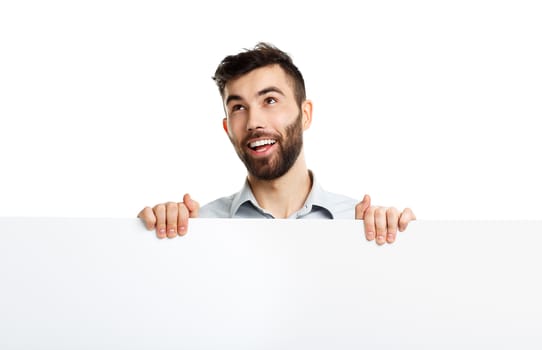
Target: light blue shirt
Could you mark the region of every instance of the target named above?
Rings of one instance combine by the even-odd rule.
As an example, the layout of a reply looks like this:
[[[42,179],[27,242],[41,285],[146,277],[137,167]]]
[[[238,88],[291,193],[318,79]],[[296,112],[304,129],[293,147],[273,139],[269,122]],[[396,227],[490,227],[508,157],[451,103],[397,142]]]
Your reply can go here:
[[[358,202],[354,199],[346,196],[325,191],[313,177],[313,185],[305,203],[299,210],[291,215],[288,219],[355,219],[355,207]],[[246,180],[244,185],[240,191],[232,195],[214,200],[200,208],[199,215],[200,218],[264,218],[273,219],[274,217],[271,213],[260,207],[247,181]]]

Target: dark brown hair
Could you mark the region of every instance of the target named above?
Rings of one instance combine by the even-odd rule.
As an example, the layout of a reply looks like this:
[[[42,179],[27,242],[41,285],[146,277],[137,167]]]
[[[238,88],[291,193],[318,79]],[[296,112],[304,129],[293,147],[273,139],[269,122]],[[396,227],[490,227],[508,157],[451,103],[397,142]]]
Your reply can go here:
[[[306,98],[305,86],[302,74],[294,64],[290,56],[269,43],[260,42],[252,49],[247,49],[235,55],[230,55],[224,58],[217,68],[213,79],[216,83],[219,89],[221,96],[224,97],[224,92],[225,86],[230,80],[235,79],[255,69],[271,65],[278,64],[292,80],[294,92],[299,107]]]

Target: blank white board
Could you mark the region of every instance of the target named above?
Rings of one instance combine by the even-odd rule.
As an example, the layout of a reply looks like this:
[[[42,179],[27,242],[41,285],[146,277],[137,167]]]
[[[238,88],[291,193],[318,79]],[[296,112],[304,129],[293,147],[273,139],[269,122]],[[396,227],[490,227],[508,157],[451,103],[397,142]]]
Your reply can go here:
[[[396,243],[380,247],[364,239],[362,221],[192,219],[187,237],[159,240],[136,219],[0,218],[0,349],[418,349],[542,349],[542,294],[541,271],[542,221],[416,221],[400,235]]]

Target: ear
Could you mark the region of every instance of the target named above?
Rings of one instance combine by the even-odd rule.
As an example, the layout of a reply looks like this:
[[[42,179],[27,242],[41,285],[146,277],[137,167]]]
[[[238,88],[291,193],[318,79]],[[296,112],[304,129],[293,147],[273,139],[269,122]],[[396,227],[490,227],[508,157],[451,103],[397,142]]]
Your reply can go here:
[[[225,132],[229,135],[228,129],[228,125],[227,118],[223,118],[223,128]]]
[[[307,130],[310,126],[312,122],[312,119],[313,105],[311,100],[306,100],[301,104],[302,121],[303,131]]]

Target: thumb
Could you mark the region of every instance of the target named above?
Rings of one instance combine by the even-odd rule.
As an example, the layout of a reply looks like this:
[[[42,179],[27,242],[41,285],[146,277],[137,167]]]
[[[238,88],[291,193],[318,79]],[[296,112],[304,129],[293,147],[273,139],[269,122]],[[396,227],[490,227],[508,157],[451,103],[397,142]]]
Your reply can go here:
[[[189,211],[189,216],[190,218],[194,218],[198,216],[200,206],[198,202],[192,199],[190,195],[188,193],[183,196],[183,202],[188,209]]]
[[[359,220],[363,220],[366,212],[367,210],[371,205],[371,199],[369,195],[365,194],[361,202],[358,203],[355,208],[355,218]]]

